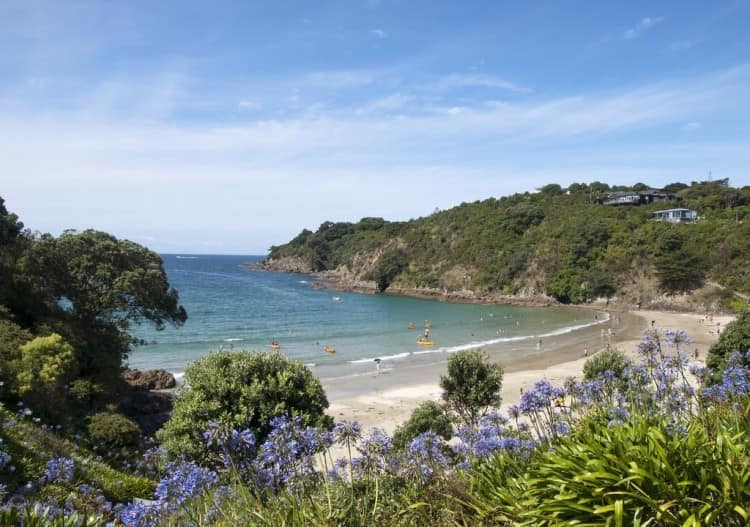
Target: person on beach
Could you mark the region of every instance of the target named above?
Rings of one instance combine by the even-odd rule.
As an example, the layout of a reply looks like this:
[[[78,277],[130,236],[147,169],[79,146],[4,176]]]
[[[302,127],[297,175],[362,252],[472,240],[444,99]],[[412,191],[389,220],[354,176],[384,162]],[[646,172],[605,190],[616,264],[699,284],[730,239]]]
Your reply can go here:
[[[589,356],[589,352],[588,348],[585,348],[584,351],[584,357],[588,357]]]
[[[537,343],[537,349],[540,350],[542,346],[542,339],[539,339]]]
[[[380,373],[381,359],[379,358],[375,358],[374,361],[376,364],[376,375],[379,375]]]

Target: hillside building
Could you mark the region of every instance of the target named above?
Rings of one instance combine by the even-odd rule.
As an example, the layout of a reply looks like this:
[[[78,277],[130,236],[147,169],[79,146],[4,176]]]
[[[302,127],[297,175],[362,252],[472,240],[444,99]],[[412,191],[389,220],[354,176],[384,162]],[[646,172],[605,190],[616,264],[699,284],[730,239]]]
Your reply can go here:
[[[678,196],[661,190],[650,189],[637,191],[617,191],[609,193],[605,199],[600,203],[609,206],[631,205],[635,206],[649,204],[658,201],[663,201],[676,200]]]
[[[656,221],[679,223],[692,223],[698,220],[697,212],[693,210],[682,208],[676,208],[653,212],[652,215],[652,219]]]

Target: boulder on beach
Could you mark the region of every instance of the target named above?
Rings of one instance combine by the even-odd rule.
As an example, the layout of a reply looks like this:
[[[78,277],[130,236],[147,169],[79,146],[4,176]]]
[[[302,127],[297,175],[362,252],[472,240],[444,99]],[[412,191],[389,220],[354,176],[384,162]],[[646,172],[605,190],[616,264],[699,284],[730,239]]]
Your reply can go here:
[[[137,369],[127,369],[123,371],[123,378],[129,386],[136,389],[149,390],[157,390],[170,389],[176,387],[176,382],[173,374],[165,370],[161,369],[149,370],[141,371]]]

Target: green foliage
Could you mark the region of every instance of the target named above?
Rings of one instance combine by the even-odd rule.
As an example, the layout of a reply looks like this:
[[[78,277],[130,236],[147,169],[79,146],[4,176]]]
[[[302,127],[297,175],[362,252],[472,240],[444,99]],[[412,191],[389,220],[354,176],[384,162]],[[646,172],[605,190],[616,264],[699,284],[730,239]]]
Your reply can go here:
[[[600,352],[587,360],[584,364],[583,371],[585,380],[589,381],[603,376],[605,372],[610,371],[619,379],[623,379],[625,370],[631,365],[631,361],[627,358],[625,354],[619,350],[612,348]]]
[[[171,457],[185,456],[191,459],[200,460],[204,450],[202,433],[208,428],[209,423],[216,422],[239,430],[251,428],[261,443],[270,430],[268,423],[271,418],[284,414],[300,417],[305,425],[318,426],[332,426],[332,419],[323,413],[329,402],[320,383],[302,362],[290,359],[279,353],[250,352],[246,351],[234,352],[218,351],[188,366],[185,376],[186,385],[178,394],[170,419],[157,435]]]
[[[750,211],[750,188],[739,190],[713,184],[697,183],[687,187],[674,184],[680,195],[679,201],[638,206],[612,207],[599,204],[610,189],[606,184],[596,182],[590,184],[574,183],[565,190],[554,184],[543,187],[541,192],[521,194],[468,203],[407,222],[387,222],[377,218],[366,218],[355,224],[324,223],[317,232],[304,231],[289,243],[272,248],[268,260],[294,256],[308,262],[311,270],[329,270],[344,265],[363,278],[371,271],[367,263],[377,254],[393,250],[394,240],[408,255],[408,265],[398,273],[398,283],[410,287],[455,290],[470,289],[478,293],[516,293],[523,289],[544,292],[565,303],[581,303],[597,298],[626,294],[631,302],[638,293],[627,288],[645,275],[659,278],[663,290],[670,293],[692,290],[708,279],[732,290],[750,293]],[[673,225],[651,221],[650,212],[678,206],[696,209],[702,219],[690,225]],[[662,241],[669,233],[676,233],[682,239],[678,248],[668,249]],[[657,291],[643,291],[642,295],[653,295]]]
[[[47,506],[40,509],[36,509],[28,508],[21,511],[14,509],[9,509],[0,511],[0,526],[11,526],[22,525],[25,527],[104,527],[111,524],[107,518],[96,515],[91,515],[75,512],[71,514],[67,512],[54,514]]]
[[[400,249],[393,249],[385,252],[380,256],[371,275],[372,279],[376,281],[379,292],[385,291],[391,283],[394,278],[407,266],[407,257],[405,252]]]
[[[677,229],[681,226],[674,226],[662,233],[659,243],[657,255],[654,261],[661,288],[671,292],[686,292],[701,286],[705,279],[706,272],[704,258],[688,245],[685,235]]]
[[[480,417],[484,415],[493,407],[499,406],[501,402],[501,392],[503,376],[503,368],[498,364],[489,362],[488,355],[482,350],[464,350],[454,354],[448,359],[447,375],[440,377],[440,385],[443,390],[442,397],[449,409],[456,414],[459,420],[469,426],[476,426]]]
[[[38,337],[23,345],[20,349],[21,354],[17,377],[19,394],[24,395],[34,391],[50,393],[60,388],[76,375],[77,365],[73,348],[59,335],[54,333],[45,337]]]
[[[50,459],[62,457],[76,460],[76,482],[85,482],[101,490],[104,496],[109,500],[122,503],[131,501],[135,498],[148,498],[152,496],[156,485],[153,481],[118,470],[95,458],[95,454],[83,446],[72,442],[57,435],[50,428],[37,425],[32,422],[19,419],[17,414],[12,413],[0,404],[0,437],[3,441],[3,449],[11,455],[16,469],[12,474],[0,474],[0,482],[6,484],[11,493],[28,482],[38,480],[44,473],[45,465]],[[75,488],[69,488],[66,493],[72,492]]]
[[[0,246],[6,245],[16,240],[22,232],[24,226],[23,223],[18,220],[18,215],[11,213],[9,213],[4,204],[4,200],[0,196]]]
[[[58,316],[72,319],[64,328],[70,335],[69,341],[76,347],[80,357],[81,373],[85,375],[99,371],[118,372],[133,340],[128,333],[131,324],[148,320],[161,329],[167,322],[179,325],[186,320],[185,309],[178,305],[178,292],[170,288],[159,255],[133,242],[121,240],[102,232],[88,230],[81,233],[69,231],[57,238],[45,237],[34,244],[26,259],[26,267],[36,278],[39,289],[44,292],[50,308],[65,311]]]
[[[100,412],[89,417],[87,429],[89,438],[93,444],[102,445],[109,450],[125,448],[134,448],[140,446],[140,430],[136,424],[126,417],[120,414],[112,412]]]
[[[750,309],[747,309],[739,314],[736,319],[729,323],[721,333],[719,339],[710,347],[707,358],[707,366],[713,371],[715,379],[720,379],[730,355],[735,352],[744,352],[750,349]],[[750,363],[746,365],[750,367]]]
[[[397,449],[403,449],[408,447],[412,440],[424,432],[431,431],[437,434],[444,439],[449,440],[453,435],[453,429],[452,420],[441,405],[434,401],[426,401],[415,408],[408,420],[396,428],[393,437],[393,446]]]
[[[11,321],[0,318],[0,380],[6,388],[11,388],[15,385],[17,369],[13,367],[20,357],[20,351],[22,346],[27,342],[33,338],[32,334]],[[0,399],[4,394],[4,390],[0,390]]]
[[[472,506],[482,521],[494,524],[498,522],[539,526],[562,525],[638,525],[689,526],[708,525],[723,526],[746,525],[750,512],[746,506],[750,501],[750,453],[747,435],[750,430],[750,412],[746,411],[740,416],[721,410],[690,421],[684,431],[674,429],[664,420],[646,416],[636,416],[626,424],[608,427],[602,421],[589,421],[578,434],[561,438],[552,449],[539,454],[521,470],[501,456],[475,468],[469,475],[473,486]]]

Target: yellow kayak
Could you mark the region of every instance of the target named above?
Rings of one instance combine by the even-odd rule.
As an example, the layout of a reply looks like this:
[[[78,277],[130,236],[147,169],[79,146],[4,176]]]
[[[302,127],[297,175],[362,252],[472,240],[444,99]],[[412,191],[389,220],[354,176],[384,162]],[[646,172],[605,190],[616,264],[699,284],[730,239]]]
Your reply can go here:
[[[337,351],[332,347],[328,346],[324,348],[324,351],[327,353],[333,354]]]
[[[422,338],[416,341],[418,345],[427,346],[432,346],[434,345],[434,341]]]

